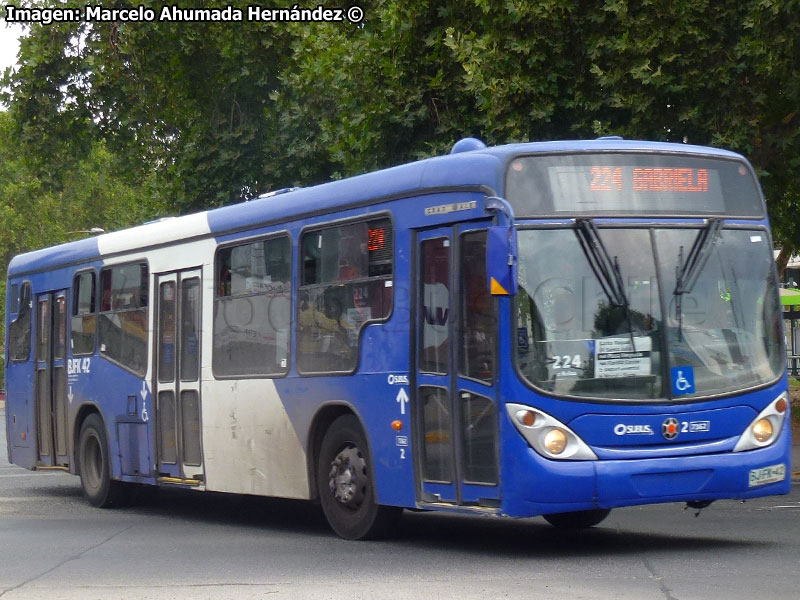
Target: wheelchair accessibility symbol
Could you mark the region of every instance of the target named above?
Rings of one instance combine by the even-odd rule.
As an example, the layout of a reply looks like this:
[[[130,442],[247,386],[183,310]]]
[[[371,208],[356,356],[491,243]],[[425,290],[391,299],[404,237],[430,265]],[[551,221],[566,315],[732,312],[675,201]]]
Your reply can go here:
[[[690,394],[695,392],[694,372],[692,366],[681,366],[671,368],[672,391],[674,396],[681,395]]]

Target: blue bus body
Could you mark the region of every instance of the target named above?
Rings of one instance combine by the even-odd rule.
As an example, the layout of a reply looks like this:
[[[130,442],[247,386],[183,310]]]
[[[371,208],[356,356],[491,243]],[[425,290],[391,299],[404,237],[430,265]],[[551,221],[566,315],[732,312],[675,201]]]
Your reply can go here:
[[[499,221],[496,212],[486,210],[486,197],[507,196],[509,166],[518,157],[626,154],[685,157],[734,162],[754,177],[744,158],[726,151],[692,146],[602,139],[587,141],[521,144],[462,152],[192,215],[160,221],[17,256],[9,263],[6,308],[6,420],[9,461],[27,469],[56,468],[79,473],[82,429],[89,415],[96,414],[105,428],[111,481],[306,499],[321,497],[318,458],[330,425],[344,415],[353,415],[364,431],[375,500],[378,505],[523,517],[586,511],[657,502],[703,502],[726,498],[744,499],[789,492],[790,433],[788,409],[785,365],[771,370],[775,352],[754,341],[757,352],[735,352],[674,374],[677,356],[655,330],[636,334],[630,324],[604,338],[582,333],[582,347],[532,368],[536,331],[546,331],[539,345],[555,344],[555,327],[535,325],[536,315],[560,304],[540,304],[532,290],[524,322],[518,296],[493,295],[494,339],[483,337],[491,365],[465,376],[471,308],[462,297],[470,248],[481,248],[482,233]],[[710,214],[616,214],[612,210],[592,218],[607,245],[623,228],[658,244],[679,229],[703,230]],[[527,406],[534,410],[530,436],[538,423],[562,428],[595,458],[564,460],[537,450],[524,433]],[[573,229],[579,216],[567,210],[527,216],[516,207],[512,230],[521,242]],[[759,214],[716,214],[731,240],[745,230],[752,244],[771,248],[766,210],[759,194]],[[735,372],[744,384],[715,393],[681,394],[674,386],[703,372],[716,383],[722,373]],[[360,245],[368,271],[347,280],[344,245],[352,227],[370,237]],[[767,443],[741,449],[740,441],[761,413],[771,407],[775,431]],[[654,391],[646,399],[623,380],[619,398],[600,359],[611,361],[626,377],[641,376]],[[327,333],[323,331],[323,303],[336,294],[347,299]],[[343,338],[349,357],[331,363],[335,338]],[[291,276],[267,275],[262,265],[288,264]],[[282,325],[262,325],[257,314],[275,310]],[[317,302],[310,333],[301,333],[308,305]],[[326,264],[323,244],[336,237],[338,254]],[[677,345],[697,334],[681,321]],[[277,256],[254,266],[254,249]],[[680,240],[675,246],[679,264],[691,248]],[[675,311],[671,303],[661,314],[659,333]],[[574,170],[557,165],[552,172],[566,181]],[[428,352],[441,367],[419,367]],[[597,285],[587,267],[579,285]],[[276,358],[267,364],[252,355],[262,350]],[[141,276],[138,298],[129,280]],[[520,277],[536,278],[531,262]],[[227,282],[228,262],[233,270],[238,283]],[[554,373],[554,361],[572,365]],[[673,293],[660,283],[659,298]],[[762,294],[758,308],[774,301]],[[674,298],[690,302],[692,291]]]

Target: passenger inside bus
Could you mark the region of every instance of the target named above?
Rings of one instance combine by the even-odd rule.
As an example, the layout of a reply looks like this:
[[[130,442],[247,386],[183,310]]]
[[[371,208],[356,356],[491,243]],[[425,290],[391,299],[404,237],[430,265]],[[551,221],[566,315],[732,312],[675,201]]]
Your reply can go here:
[[[304,293],[299,305],[298,318],[298,359],[301,369],[310,372],[351,370],[353,361],[353,349],[350,332],[352,327],[343,317],[344,313],[342,299],[338,297],[341,288],[328,288],[321,294],[314,297],[309,293]]]

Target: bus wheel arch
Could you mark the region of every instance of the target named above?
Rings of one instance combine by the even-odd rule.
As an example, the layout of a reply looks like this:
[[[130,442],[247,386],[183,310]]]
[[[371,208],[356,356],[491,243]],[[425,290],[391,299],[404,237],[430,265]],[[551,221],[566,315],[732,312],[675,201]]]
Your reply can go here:
[[[319,429],[322,433],[319,445],[314,454],[316,489],[323,511],[332,529],[341,537],[348,539],[375,539],[392,535],[403,508],[378,505],[375,485],[374,466],[365,429],[357,416],[348,409],[334,418],[327,427]]]

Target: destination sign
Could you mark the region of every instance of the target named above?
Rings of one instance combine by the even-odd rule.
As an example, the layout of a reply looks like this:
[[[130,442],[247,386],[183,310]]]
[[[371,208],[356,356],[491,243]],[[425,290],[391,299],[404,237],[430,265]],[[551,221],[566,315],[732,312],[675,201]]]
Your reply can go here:
[[[590,191],[598,192],[607,191],[622,191],[627,182],[634,191],[653,192],[688,192],[705,193],[709,191],[709,174],[707,169],[681,168],[633,168],[631,181],[626,182],[623,177],[623,167],[610,167],[590,166],[588,181]]]
[[[510,162],[506,182],[506,196],[518,216],[579,214],[686,215],[726,215],[757,216],[763,214],[763,204],[751,171],[741,162],[704,157],[640,153],[567,153],[551,155],[518,157]]]
[[[658,167],[654,168],[627,166],[605,166],[587,165],[583,166],[554,166],[549,168],[547,173],[556,212],[567,212],[578,208],[584,211],[599,210],[642,210],[646,207],[654,207],[687,204],[695,208],[702,207],[708,212],[724,212],[724,205],[717,173],[704,168],[680,167]]]

